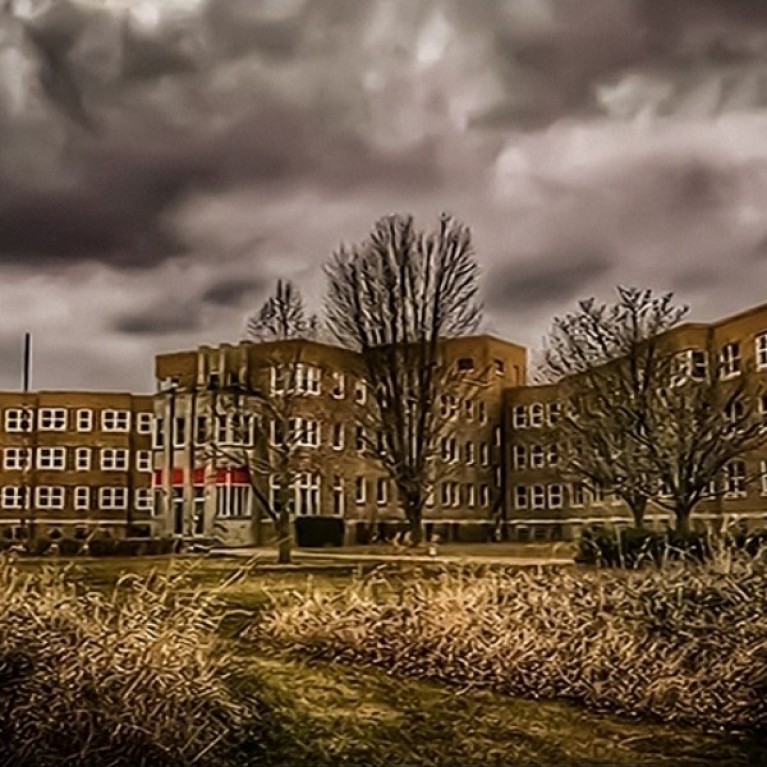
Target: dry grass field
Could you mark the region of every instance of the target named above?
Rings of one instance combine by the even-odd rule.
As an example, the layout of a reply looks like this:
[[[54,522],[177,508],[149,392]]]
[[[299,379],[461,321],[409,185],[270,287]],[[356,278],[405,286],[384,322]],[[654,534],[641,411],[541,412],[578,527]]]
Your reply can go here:
[[[109,732],[130,733],[121,722],[140,722],[159,746],[152,761],[149,748],[123,762],[78,761],[72,754],[49,764],[224,764],[232,758],[239,764],[327,767],[334,765],[541,765],[756,765],[766,744],[759,735],[721,732],[615,714],[613,705],[598,706],[565,700],[557,689],[520,689],[487,683],[477,667],[476,641],[492,623],[466,624],[470,611],[489,608],[488,583],[494,580],[495,596],[504,593],[504,585],[525,586],[529,595],[526,614],[519,614],[522,596],[510,598],[513,611],[529,625],[524,640],[529,643],[533,628],[548,625],[552,637],[557,635],[555,608],[540,611],[547,583],[556,587],[559,609],[573,601],[554,572],[501,573],[485,567],[472,572],[435,565],[432,569],[399,565],[365,571],[358,566],[280,570],[224,559],[180,557],[124,560],[91,559],[50,564],[27,560],[2,567],[5,597],[0,600],[0,619],[3,630],[13,620],[34,640],[38,682],[53,677],[70,692],[63,697],[58,686],[36,688],[36,696],[54,691],[55,706],[31,696],[14,721],[27,723],[10,736],[32,749],[46,732],[48,745],[55,744],[55,723],[79,721],[75,734],[108,724]],[[435,620],[473,656],[452,659],[467,670],[461,680],[436,670],[422,640],[434,641]],[[377,631],[378,640],[404,628],[410,650],[391,655],[367,640]],[[602,590],[601,620],[626,597]],[[552,675],[526,660],[531,682]],[[6,641],[0,684],[9,685]],[[99,707],[108,699],[115,718],[106,720]],[[14,617],[20,611],[36,616],[28,626]],[[630,689],[631,674],[614,671]],[[5,764],[47,764],[35,760]],[[667,601],[654,602],[661,614]],[[395,615],[398,603],[408,615]],[[110,744],[90,741],[102,750]],[[173,675],[184,683],[174,688]]]

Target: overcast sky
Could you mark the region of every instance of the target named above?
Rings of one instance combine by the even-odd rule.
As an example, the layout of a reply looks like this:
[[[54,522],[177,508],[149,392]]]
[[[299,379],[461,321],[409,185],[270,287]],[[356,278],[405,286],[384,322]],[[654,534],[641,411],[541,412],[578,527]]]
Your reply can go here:
[[[535,347],[555,316],[591,294],[606,298],[617,283],[671,290],[692,307],[691,318],[709,320],[767,301],[767,4],[761,0],[150,0],[0,0],[0,388],[18,387],[22,332],[33,332],[35,388],[100,388],[151,391],[154,353],[241,339],[245,321],[278,277],[292,277],[314,305],[323,294],[322,264],[340,243],[361,241],[377,218],[391,212],[412,212],[424,228],[446,210],[471,226],[485,288],[486,330]]]

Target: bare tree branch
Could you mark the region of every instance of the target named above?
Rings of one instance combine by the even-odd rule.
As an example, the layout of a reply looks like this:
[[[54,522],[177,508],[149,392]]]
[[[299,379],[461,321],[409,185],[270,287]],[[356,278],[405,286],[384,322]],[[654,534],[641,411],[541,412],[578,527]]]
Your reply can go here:
[[[326,268],[329,284],[325,305],[329,330],[341,345],[360,354],[362,362],[361,380],[366,389],[365,405],[358,408],[358,416],[372,452],[395,483],[415,543],[420,540],[423,508],[444,465],[438,459],[442,439],[449,436],[453,417],[451,405],[470,388],[466,375],[449,363],[443,352],[443,341],[476,331],[483,311],[478,300],[478,269],[468,227],[443,214],[435,231],[417,231],[412,216],[392,215],[377,221],[368,239],[355,246],[341,245]]]

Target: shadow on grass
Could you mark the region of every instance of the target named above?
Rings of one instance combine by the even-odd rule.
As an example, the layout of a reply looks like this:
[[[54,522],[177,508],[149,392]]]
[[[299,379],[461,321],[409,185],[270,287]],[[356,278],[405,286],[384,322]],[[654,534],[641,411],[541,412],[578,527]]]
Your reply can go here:
[[[270,764],[292,767],[330,767],[335,765],[472,767],[481,765],[555,767],[649,767],[657,765],[692,767],[727,765],[734,767],[759,764],[767,743],[744,736],[702,733],[688,729],[597,715],[565,702],[519,700],[481,690],[451,691],[437,684],[392,678],[379,671],[317,661],[307,662],[280,651],[252,655],[252,645],[242,646],[239,661],[270,712],[274,726],[267,739]]]

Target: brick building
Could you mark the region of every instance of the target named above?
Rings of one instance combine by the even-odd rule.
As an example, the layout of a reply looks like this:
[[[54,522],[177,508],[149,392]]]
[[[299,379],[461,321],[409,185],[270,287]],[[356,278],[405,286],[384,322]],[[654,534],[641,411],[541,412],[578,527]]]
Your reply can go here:
[[[623,502],[611,495],[608,488],[591,493],[579,484],[565,481],[559,471],[557,449],[551,438],[551,428],[559,413],[561,392],[558,385],[512,387],[504,393],[504,431],[507,436],[507,450],[504,463],[507,477],[505,502],[511,537],[518,540],[572,539],[587,525],[604,523],[622,526],[629,525],[631,517]],[[711,363],[708,357],[712,350],[719,356],[722,377],[754,376],[760,393],[757,407],[767,418],[767,309],[765,304],[710,324],[686,323],[668,332],[664,338],[669,349],[680,354],[691,376],[703,375]],[[724,518],[735,520],[740,526],[753,529],[767,526],[767,450],[730,463],[725,477],[726,492],[699,504],[692,516],[692,523],[699,528],[719,525]],[[651,502],[645,518],[655,526],[673,522],[669,512]],[[747,484],[746,477],[760,477],[759,482]]]
[[[296,365],[295,417],[302,425],[299,475],[292,491],[295,515],[343,518],[348,540],[357,540],[361,529],[402,518],[395,488],[361,440],[359,410],[367,391],[360,383],[360,359],[353,353],[319,342],[239,343],[159,355],[154,362],[158,388],[154,395],[101,392],[0,392],[0,534],[19,537],[33,527],[39,535],[83,536],[97,527],[118,535],[168,535],[219,540],[232,546],[268,542],[273,528],[262,507],[275,491],[266,472],[256,482],[243,471],[243,456],[259,447],[259,434],[273,440],[269,424],[250,417],[258,408],[248,406],[249,391],[274,392],[286,365]],[[445,398],[440,405],[453,423],[438,456],[444,471],[424,512],[425,530],[449,539],[477,533],[477,523],[503,523],[509,537],[516,540],[571,539],[590,523],[630,524],[629,511],[605,489],[595,493],[562,477],[552,431],[561,407],[559,386],[526,385],[526,349],[482,334],[444,342],[445,357],[471,381],[470,394],[461,399]],[[667,333],[668,346],[684,356],[692,372],[708,367],[707,350],[715,349],[728,377],[751,376],[767,385],[767,304],[711,324],[687,323]],[[716,523],[729,514],[751,527],[767,527],[767,453],[734,461],[727,474],[727,494],[700,503],[691,520],[698,526]],[[671,520],[668,512],[650,504],[646,518],[659,526]],[[220,409],[233,397],[241,397],[241,407]],[[758,405],[767,419],[767,398],[760,396]]]
[[[301,471],[293,490],[294,514],[343,517],[348,540],[357,540],[357,526],[402,519],[394,486],[366,449],[356,408],[363,407],[367,391],[360,381],[360,361],[356,354],[323,343],[288,341],[268,343],[242,343],[160,355],[156,359],[155,496],[158,528],[169,534],[206,538],[214,536],[232,545],[263,542],[273,530],[260,501],[276,491],[267,472],[251,477],[243,469],[243,450],[257,450],[257,429],[268,430],[270,424],[253,420],[232,426],[231,418],[248,419],[257,408],[248,406],[248,391],[273,392],[286,365],[298,368],[295,418],[301,421],[305,441],[300,450]],[[470,379],[471,397],[440,403],[454,423],[440,449],[445,472],[423,514],[427,526],[440,524],[443,535],[455,534],[467,522],[492,519],[502,514],[502,400],[504,388],[526,380],[526,349],[488,336],[455,339],[444,343],[444,355]],[[240,390],[244,403],[225,417],[220,403]]]
[[[125,393],[99,392],[43,392],[0,392],[0,534],[17,539],[33,531],[36,535],[49,536],[84,537],[97,527],[116,536],[152,534],[151,457],[152,397]]]

